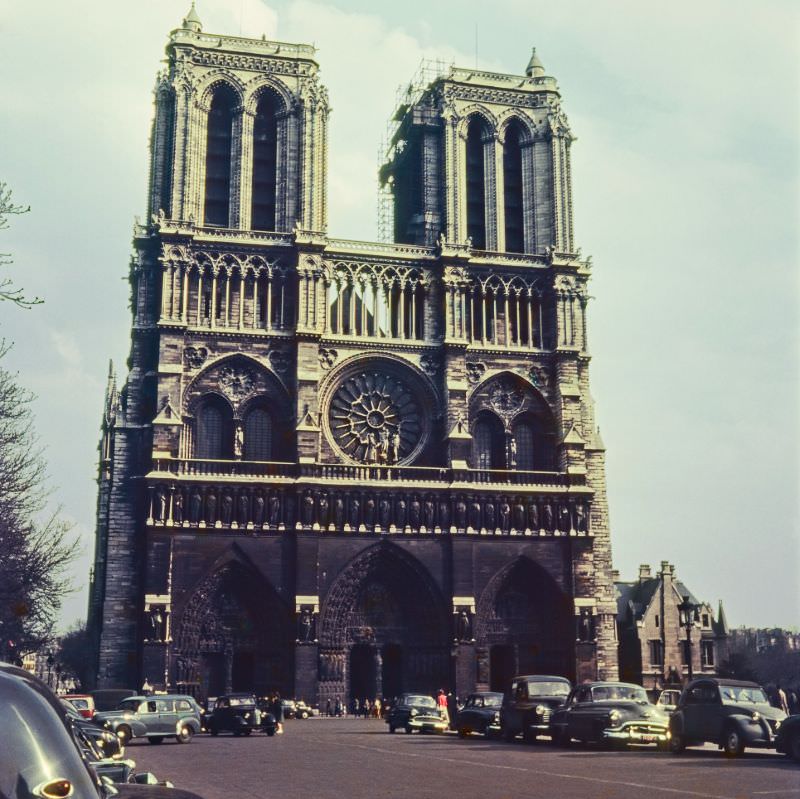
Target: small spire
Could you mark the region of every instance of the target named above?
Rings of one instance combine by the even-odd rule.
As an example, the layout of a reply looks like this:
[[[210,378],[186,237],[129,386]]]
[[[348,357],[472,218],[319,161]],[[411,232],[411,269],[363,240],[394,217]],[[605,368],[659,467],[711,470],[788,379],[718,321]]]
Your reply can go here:
[[[534,46],[526,71],[526,75],[533,78],[543,77],[545,73],[543,64],[537,55],[535,46]]]
[[[190,30],[196,33],[200,33],[202,30],[202,24],[195,8],[195,2],[193,1],[189,12],[183,20],[182,28],[186,30]]]

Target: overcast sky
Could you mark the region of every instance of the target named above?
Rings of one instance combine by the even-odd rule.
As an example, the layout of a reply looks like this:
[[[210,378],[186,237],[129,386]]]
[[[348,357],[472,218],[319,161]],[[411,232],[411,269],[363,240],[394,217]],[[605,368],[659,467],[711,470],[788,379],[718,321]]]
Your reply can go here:
[[[636,577],[638,564],[669,560],[699,599],[723,600],[731,625],[795,626],[799,623],[798,468],[798,98],[800,7],[795,0],[689,2],[492,0],[405,0],[401,2],[280,0],[198,0],[205,31],[314,43],[333,109],[330,124],[330,234],[367,240],[376,237],[376,152],[399,85],[409,80],[423,56],[520,75],[535,45],[548,74],[557,77],[577,141],[573,148],[576,241],[594,261],[589,334],[596,413],[606,445],[614,564],[628,580]],[[65,601],[64,624],[85,616],[87,571],[92,558],[98,433],[108,358],[123,372],[129,339],[127,272],[133,216],[144,212],[152,90],[168,34],[188,11],[189,0],[26,0],[0,0],[2,107],[0,114],[0,177],[32,211],[0,235],[0,251],[14,252],[13,278],[47,304],[27,312],[0,305],[0,335],[16,342],[5,362],[38,397],[35,409],[57,500],[83,540],[85,553],[75,568],[79,590]]]

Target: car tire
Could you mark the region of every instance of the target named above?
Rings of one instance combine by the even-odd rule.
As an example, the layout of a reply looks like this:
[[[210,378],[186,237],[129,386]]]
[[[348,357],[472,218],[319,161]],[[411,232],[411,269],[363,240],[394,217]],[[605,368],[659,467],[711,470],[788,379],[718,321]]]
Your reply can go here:
[[[669,743],[669,750],[674,754],[682,754],[686,748],[686,740],[681,732],[672,731]]]
[[[165,737],[161,736],[149,736],[148,739],[149,743],[155,745],[162,744]]]
[[[389,732],[390,734],[394,734],[396,731],[396,727],[393,725],[389,725]]]
[[[275,731],[274,729],[270,729],[266,731],[267,736],[272,737],[275,735]]]
[[[123,746],[128,744],[132,737],[132,732],[130,728],[126,725],[122,725],[116,729],[116,734],[120,742]]]
[[[787,748],[786,752],[787,756],[793,759],[800,764],[800,732],[795,732],[789,739],[787,742]]]
[[[406,725],[405,728],[405,733],[410,735],[413,731],[411,726],[410,725]]]
[[[528,744],[532,744],[536,742],[536,735],[532,733],[527,729],[523,729],[522,735],[522,739],[523,743]]]
[[[219,732],[218,728],[215,726],[211,726],[210,728],[209,726],[209,731],[210,735],[214,736],[218,736]]]
[[[463,726],[458,728],[457,733],[459,738],[465,739],[470,735],[471,731],[467,726]]]
[[[176,736],[177,742],[181,744],[186,744],[190,743],[192,739],[194,734],[194,730],[189,726],[185,724],[179,731]]]
[[[562,748],[566,748],[570,746],[571,740],[570,736],[563,730],[557,728],[552,731],[552,741],[555,746]]]
[[[724,754],[728,757],[736,757],[742,754],[745,748],[739,731],[733,727],[729,727],[725,732],[723,736],[722,747]]]

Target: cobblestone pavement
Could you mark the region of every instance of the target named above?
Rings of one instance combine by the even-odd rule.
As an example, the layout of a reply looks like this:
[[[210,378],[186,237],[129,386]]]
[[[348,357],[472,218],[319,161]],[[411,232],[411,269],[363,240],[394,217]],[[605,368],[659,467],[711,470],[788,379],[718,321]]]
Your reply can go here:
[[[715,747],[691,750],[680,756],[648,750],[630,751],[600,751],[578,745],[564,751],[544,741],[532,746],[477,739],[461,740],[456,736],[390,735],[383,721],[316,718],[285,723],[285,734],[269,738],[259,733],[247,738],[197,736],[189,746],[166,741],[159,747],[135,740],[126,751],[137,763],[138,770],[148,770],[208,799],[236,799],[240,797],[280,797],[284,799],[348,799],[352,797],[494,799],[574,799],[706,797],[710,799],[743,799],[747,797],[800,797],[800,767],[775,753],[749,750],[740,759],[728,760]]]

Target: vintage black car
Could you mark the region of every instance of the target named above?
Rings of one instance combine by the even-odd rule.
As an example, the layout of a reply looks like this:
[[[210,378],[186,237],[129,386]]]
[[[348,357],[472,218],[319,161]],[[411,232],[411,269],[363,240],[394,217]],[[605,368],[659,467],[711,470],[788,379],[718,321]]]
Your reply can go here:
[[[448,722],[444,714],[438,707],[435,699],[428,695],[405,693],[399,696],[396,702],[391,708],[385,719],[390,733],[394,733],[397,729],[403,729],[409,734],[415,731],[443,733],[448,728]]]
[[[777,751],[785,754],[800,764],[800,714],[794,714],[782,721],[778,729],[775,742],[775,747]]]
[[[455,722],[455,728],[462,739],[473,733],[479,733],[488,738],[499,735],[500,731],[500,711],[503,701],[503,694],[498,692],[477,692],[469,695],[463,707],[458,713]]]
[[[136,696],[127,698],[121,701],[116,710],[96,713],[92,722],[105,727],[115,733],[125,745],[133,738],[145,737],[153,744],[161,744],[165,737],[174,737],[178,743],[189,743],[194,735],[201,731],[202,709],[191,696],[181,695],[159,695],[157,696]]]
[[[501,733],[505,741],[511,742],[517,735],[522,735],[523,741],[532,743],[539,735],[550,734],[550,718],[553,710],[563,705],[569,695],[572,685],[567,679],[560,676],[528,675],[515,677],[512,681],[510,691],[505,695],[501,711]]]
[[[245,693],[233,693],[217,697],[212,710],[206,717],[204,722],[208,731],[213,737],[222,732],[230,732],[235,736],[248,736],[255,730],[261,730],[269,736],[275,735],[277,724],[274,715],[260,710],[254,695]]]
[[[665,750],[669,743],[669,723],[667,715],[650,703],[644,688],[634,684],[614,682],[594,682],[581,685],[573,690],[564,706],[551,715],[551,735],[556,745],[568,745],[573,739],[607,745],[654,744]]]
[[[688,746],[709,742],[717,744],[727,756],[739,756],[745,747],[776,748],[776,735],[786,716],[785,712],[771,706],[763,689],[757,683],[716,678],[699,678],[688,684],[682,693],[678,706],[670,721],[672,751],[679,754]]]
[[[73,724],[73,718],[43,682],[21,669],[0,662],[0,705],[3,709],[2,744],[0,748],[0,796],[16,799],[33,799],[37,797],[73,797],[83,799],[166,799],[200,799],[195,794],[158,785],[142,784],[135,782],[115,784],[101,778],[90,763],[97,753],[91,740],[79,725]],[[141,774],[132,778],[144,781],[154,780],[154,776]]]

